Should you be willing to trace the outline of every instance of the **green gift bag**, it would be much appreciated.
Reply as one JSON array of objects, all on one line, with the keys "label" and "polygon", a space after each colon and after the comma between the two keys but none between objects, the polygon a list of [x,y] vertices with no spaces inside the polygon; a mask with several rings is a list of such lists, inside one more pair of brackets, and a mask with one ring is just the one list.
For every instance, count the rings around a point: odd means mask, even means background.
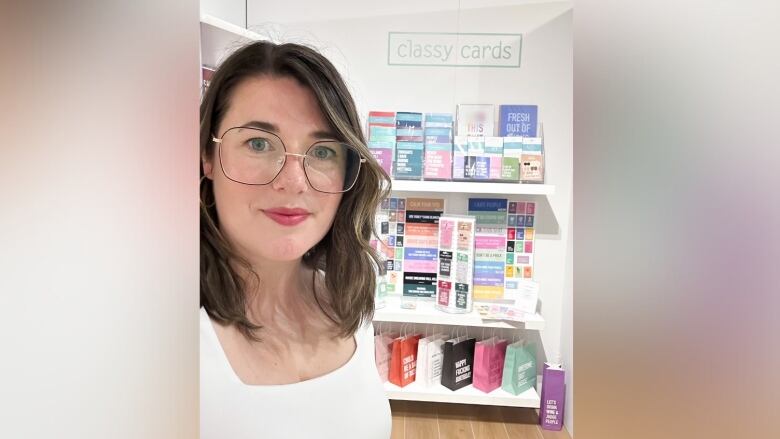
[{"label": "green gift bag", "polygon": [[506,354],[502,379],[502,389],[514,395],[518,395],[535,386],[537,378],[536,373],[535,346],[532,344],[525,344],[521,341],[507,346]]}]

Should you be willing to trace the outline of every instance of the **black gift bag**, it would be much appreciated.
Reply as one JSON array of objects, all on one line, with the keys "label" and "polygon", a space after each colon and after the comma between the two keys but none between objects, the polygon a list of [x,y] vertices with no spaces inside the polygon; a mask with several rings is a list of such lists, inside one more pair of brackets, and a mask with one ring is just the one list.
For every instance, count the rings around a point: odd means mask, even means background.
[{"label": "black gift bag", "polygon": [[454,391],[471,384],[473,379],[473,367],[476,338],[460,337],[446,341],[443,347],[443,358],[441,382],[444,386]]}]

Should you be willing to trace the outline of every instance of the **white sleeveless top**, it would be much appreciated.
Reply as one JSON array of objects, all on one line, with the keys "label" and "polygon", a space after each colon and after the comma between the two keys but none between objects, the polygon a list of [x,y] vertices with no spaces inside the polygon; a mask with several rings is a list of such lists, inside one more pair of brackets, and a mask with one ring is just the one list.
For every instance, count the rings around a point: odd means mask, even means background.
[{"label": "white sleeveless top", "polygon": [[273,438],[335,438],[388,439],[391,433],[391,421],[390,406],[375,366],[373,325],[369,323],[355,333],[356,349],[350,360],[343,366],[323,376],[292,384],[276,385],[247,385],[240,381],[228,361],[205,309],[200,308],[200,437],[204,439]]}]

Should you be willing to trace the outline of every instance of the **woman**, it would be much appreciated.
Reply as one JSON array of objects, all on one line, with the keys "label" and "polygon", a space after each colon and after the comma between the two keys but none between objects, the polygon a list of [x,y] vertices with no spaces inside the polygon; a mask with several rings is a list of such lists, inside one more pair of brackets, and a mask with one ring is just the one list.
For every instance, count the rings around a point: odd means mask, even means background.
[{"label": "woman", "polygon": [[201,438],[277,437],[310,438],[387,438],[390,434],[390,407],[374,365],[372,319],[376,270],[380,261],[369,245],[375,210],[386,193],[383,189],[388,178],[366,148],[355,105],[340,75],[330,62],[314,50],[299,45],[256,42],[235,51],[216,71],[201,103],[200,149],[202,158],[201,197],[201,359]]}]

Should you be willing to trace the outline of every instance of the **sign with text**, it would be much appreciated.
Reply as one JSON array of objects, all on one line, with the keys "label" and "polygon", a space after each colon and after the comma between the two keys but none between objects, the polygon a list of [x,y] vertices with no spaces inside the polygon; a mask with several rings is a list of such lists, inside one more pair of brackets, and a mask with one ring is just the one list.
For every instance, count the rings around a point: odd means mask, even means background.
[{"label": "sign with text", "polygon": [[520,68],[520,60],[522,40],[522,34],[453,33],[391,32],[388,35],[388,65],[441,66],[507,67]]}]

